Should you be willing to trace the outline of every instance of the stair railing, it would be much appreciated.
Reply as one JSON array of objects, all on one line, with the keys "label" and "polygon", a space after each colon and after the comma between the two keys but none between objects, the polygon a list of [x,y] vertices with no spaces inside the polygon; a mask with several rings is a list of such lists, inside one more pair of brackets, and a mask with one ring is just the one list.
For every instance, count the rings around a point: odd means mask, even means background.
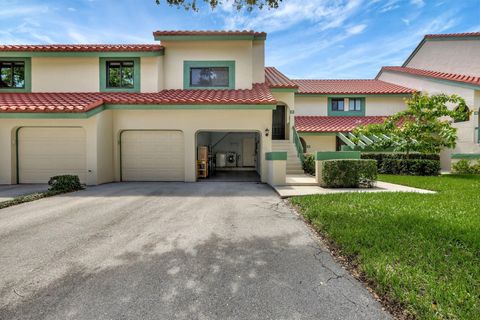
[{"label": "stair railing", "polygon": [[303,166],[304,158],[304,153],[303,146],[300,140],[300,138],[295,128],[296,127],[292,127],[293,133],[293,137],[297,152],[297,155],[301,162]]}]

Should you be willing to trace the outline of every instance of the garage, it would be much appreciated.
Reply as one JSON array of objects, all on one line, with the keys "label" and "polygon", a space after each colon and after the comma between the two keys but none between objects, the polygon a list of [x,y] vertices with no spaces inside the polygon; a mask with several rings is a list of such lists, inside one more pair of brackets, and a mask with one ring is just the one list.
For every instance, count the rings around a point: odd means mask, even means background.
[{"label": "garage", "polygon": [[83,184],[86,179],[86,134],[83,128],[77,127],[21,127],[17,133],[18,169],[18,183],[47,183],[52,176],[65,174],[78,175]]},{"label": "garage", "polygon": [[121,181],[184,181],[185,173],[184,165],[185,157],[184,137],[183,132],[179,131],[145,130],[129,130],[121,132]]},{"label": "garage", "polygon": [[252,181],[256,182],[260,181],[260,134],[257,132],[240,132],[218,131],[202,131],[197,133],[196,141],[197,143],[197,179],[200,181],[215,181],[248,182]]}]

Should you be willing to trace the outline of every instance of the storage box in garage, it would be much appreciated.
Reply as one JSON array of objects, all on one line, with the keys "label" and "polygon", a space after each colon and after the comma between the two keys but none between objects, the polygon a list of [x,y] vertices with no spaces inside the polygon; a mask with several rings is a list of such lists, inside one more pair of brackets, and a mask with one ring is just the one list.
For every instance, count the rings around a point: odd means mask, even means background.
[{"label": "storage box in garage", "polygon": [[199,146],[198,149],[197,156],[197,160],[202,160],[207,161],[208,159],[208,147],[206,146]]}]

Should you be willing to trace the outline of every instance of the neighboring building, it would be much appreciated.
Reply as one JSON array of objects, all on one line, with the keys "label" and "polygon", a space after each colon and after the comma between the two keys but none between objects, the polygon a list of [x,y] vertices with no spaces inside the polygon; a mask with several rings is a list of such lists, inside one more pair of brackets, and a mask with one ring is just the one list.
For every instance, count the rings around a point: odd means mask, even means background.
[{"label": "neighboring building", "polygon": [[480,158],[479,112],[480,103],[480,32],[476,33],[446,34],[426,35],[421,42],[401,67],[383,67],[375,79],[408,87],[431,94],[445,93],[450,95],[455,94],[464,98],[472,113],[469,121],[453,123],[458,131],[458,139],[456,148],[442,152],[442,169],[450,170],[450,158],[455,159],[465,158],[469,159]]},{"label": "neighboring building", "polygon": [[[252,31],[158,31],[153,34],[159,45],[0,45],[0,180],[0,184],[31,183],[45,183],[49,177],[59,174],[78,174],[83,182],[92,185],[115,181],[196,181],[199,175],[197,160],[208,159],[209,166],[227,178],[243,173],[265,182],[272,178],[266,162],[277,158],[277,151],[288,151],[286,173],[293,174],[302,172],[297,152],[303,148],[296,141],[301,140],[305,152],[340,150],[348,141],[347,134],[360,124],[382,122],[385,117],[405,108],[403,100],[419,87],[414,83],[382,79],[387,74],[385,68],[377,80],[291,80],[276,69],[264,66],[266,34]],[[396,76],[404,73],[392,72]]]}]

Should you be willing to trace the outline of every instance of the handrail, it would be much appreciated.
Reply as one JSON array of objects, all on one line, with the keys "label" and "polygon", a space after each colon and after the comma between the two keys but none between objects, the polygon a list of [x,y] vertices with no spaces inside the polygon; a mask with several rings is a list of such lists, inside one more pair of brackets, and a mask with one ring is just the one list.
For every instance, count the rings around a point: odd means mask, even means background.
[{"label": "handrail", "polygon": [[297,154],[303,165],[304,159],[304,152],[302,144],[300,140],[300,138],[294,126],[292,128],[293,132],[293,136],[294,142],[297,150]]}]

